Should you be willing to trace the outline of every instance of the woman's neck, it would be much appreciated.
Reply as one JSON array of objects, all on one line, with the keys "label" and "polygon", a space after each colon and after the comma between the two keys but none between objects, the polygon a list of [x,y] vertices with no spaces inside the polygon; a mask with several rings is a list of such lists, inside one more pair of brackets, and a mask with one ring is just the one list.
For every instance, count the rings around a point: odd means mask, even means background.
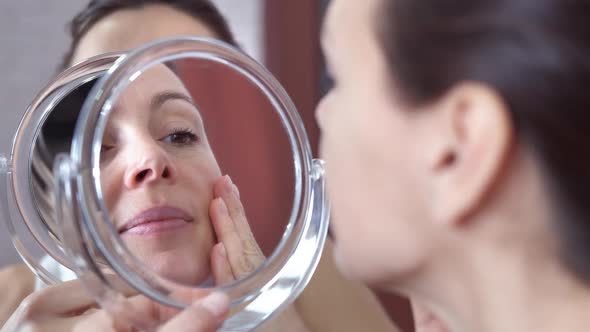
[{"label": "woman's neck", "polygon": [[461,223],[451,225],[432,239],[433,255],[406,287],[407,293],[420,301],[445,323],[449,332],[515,332],[530,331],[541,332],[558,331],[577,332],[588,331],[590,320],[590,284],[586,284],[576,278],[561,264],[559,239],[555,234],[553,204],[541,172],[536,165],[535,158],[522,157],[505,175],[505,179],[497,185],[486,201],[482,201],[477,211]]},{"label": "woman's neck", "polygon": [[566,272],[555,257],[548,257],[546,249],[516,256],[513,250],[498,248],[481,248],[477,250],[466,251],[461,255],[464,259],[447,260],[439,270],[446,272],[431,274],[431,279],[422,283],[431,286],[422,289],[415,296],[420,300],[442,320],[450,332],[488,332],[557,331],[580,332],[588,330],[590,307],[590,288]]}]

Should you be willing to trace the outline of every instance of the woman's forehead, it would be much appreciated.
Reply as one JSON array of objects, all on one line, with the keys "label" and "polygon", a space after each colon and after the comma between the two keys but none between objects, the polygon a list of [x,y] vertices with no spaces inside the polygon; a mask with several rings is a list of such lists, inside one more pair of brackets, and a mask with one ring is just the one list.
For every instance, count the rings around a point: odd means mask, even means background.
[{"label": "woman's forehead", "polygon": [[128,88],[132,88],[139,89],[146,92],[152,92],[160,90],[176,90],[188,92],[183,82],[171,65],[159,64],[146,69],[147,70],[138,71],[136,75],[132,76]]},{"label": "woman's forehead", "polygon": [[137,76],[130,79],[132,80],[124,90],[115,104],[121,106],[132,103],[135,104],[139,103],[149,106],[149,104],[162,104],[162,100],[167,96],[175,97],[174,99],[184,99],[192,103],[192,99],[187,89],[182,81],[174,71],[168,66],[161,64],[150,68],[144,71],[138,72]]},{"label": "woman's forehead", "polygon": [[[182,81],[175,72],[169,66],[163,65],[157,65],[141,73],[120,95],[114,105],[109,122],[109,127],[117,123],[127,122],[131,118],[141,118],[150,119],[152,115],[163,114],[183,116],[188,116],[200,126],[204,125],[200,111],[188,90]],[[164,107],[169,102],[175,102],[174,107]],[[165,109],[164,113],[160,112]]]}]

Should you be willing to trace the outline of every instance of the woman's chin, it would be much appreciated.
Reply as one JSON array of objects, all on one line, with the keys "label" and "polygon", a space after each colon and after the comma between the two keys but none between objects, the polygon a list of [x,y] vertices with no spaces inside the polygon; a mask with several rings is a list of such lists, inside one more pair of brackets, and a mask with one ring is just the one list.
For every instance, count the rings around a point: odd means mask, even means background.
[{"label": "woman's chin", "polygon": [[177,251],[155,252],[150,254],[144,253],[138,257],[143,264],[150,270],[154,272],[158,275],[174,282],[190,285],[197,285],[202,283],[208,279],[210,275],[210,264],[206,254],[200,257],[193,254],[191,255],[183,251],[175,250]]},{"label": "woman's chin", "polygon": [[361,271],[357,268],[353,257],[343,252],[343,248],[336,243],[334,249],[334,262],[337,268],[344,277],[351,280],[357,280],[361,281],[362,275]]},{"label": "woman's chin", "polygon": [[196,266],[190,266],[186,264],[179,263],[175,264],[170,264],[172,265],[164,264],[163,266],[153,269],[158,275],[176,283],[187,285],[196,286],[201,284],[205,282],[210,276],[209,266],[206,266],[206,268],[200,268]]},{"label": "woman's chin", "polygon": [[391,274],[381,268],[380,264],[372,256],[367,253],[362,253],[357,250],[346,251],[346,249],[339,246],[337,241],[334,247],[334,262],[337,268],[346,279],[361,282],[372,287],[383,288],[384,283],[388,284],[389,278],[392,278]]},{"label": "woman's chin", "polygon": [[193,275],[187,275],[184,271],[181,273],[164,273],[163,276],[170,281],[184,285],[193,286],[198,286],[204,284],[208,280],[210,276],[208,272],[206,273],[201,273],[197,276]]}]

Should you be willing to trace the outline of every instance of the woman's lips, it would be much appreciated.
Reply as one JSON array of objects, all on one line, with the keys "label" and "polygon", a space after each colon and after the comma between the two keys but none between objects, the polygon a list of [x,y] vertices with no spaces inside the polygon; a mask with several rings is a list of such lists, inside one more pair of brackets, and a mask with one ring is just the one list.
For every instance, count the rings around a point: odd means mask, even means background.
[{"label": "woman's lips", "polygon": [[130,219],[119,228],[119,234],[148,235],[169,231],[184,227],[193,220],[191,216],[181,209],[170,206],[162,206],[148,209],[138,214]]}]

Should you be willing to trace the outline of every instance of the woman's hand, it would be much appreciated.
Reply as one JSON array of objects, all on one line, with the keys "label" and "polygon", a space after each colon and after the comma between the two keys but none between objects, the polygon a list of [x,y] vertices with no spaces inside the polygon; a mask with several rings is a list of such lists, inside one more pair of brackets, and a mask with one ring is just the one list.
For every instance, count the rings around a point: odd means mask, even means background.
[{"label": "woman's hand", "polygon": [[211,257],[212,274],[217,285],[221,285],[229,283],[244,277],[251,273],[264,262],[265,258],[252,233],[242,204],[240,200],[238,188],[227,175],[220,178],[214,185],[214,198],[211,203],[209,212],[216,235],[219,242],[213,247]]},{"label": "woman's hand", "polygon": [[[210,206],[210,217],[219,242],[213,248],[211,256],[212,273],[217,285],[226,284],[247,276],[253,272],[264,262],[265,258],[257,243],[251,230],[242,204],[237,186],[231,180],[227,175],[219,179],[214,186],[214,197]],[[293,305],[290,305],[278,315],[261,326],[257,331],[268,331],[299,332],[308,331],[303,320]]]},{"label": "woman's hand", "polygon": [[40,290],[28,296],[20,305],[0,331],[4,332],[25,330],[30,331],[109,331],[116,332],[135,331],[136,327],[131,325],[129,321],[125,319],[125,314],[132,312],[135,317],[141,317],[143,326],[158,326],[156,331],[165,332],[179,331],[188,332],[213,332],[220,326],[228,311],[229,301],[225,295],[216,293],[200,299],[182,311],[171,312],[169,308],[165,308],[142,296],[135,296],[128,299],[129,303],[120,314],[111,314],[104,310],[98,309],[96,303],[88,294],[79,280],[74,280]]}]

